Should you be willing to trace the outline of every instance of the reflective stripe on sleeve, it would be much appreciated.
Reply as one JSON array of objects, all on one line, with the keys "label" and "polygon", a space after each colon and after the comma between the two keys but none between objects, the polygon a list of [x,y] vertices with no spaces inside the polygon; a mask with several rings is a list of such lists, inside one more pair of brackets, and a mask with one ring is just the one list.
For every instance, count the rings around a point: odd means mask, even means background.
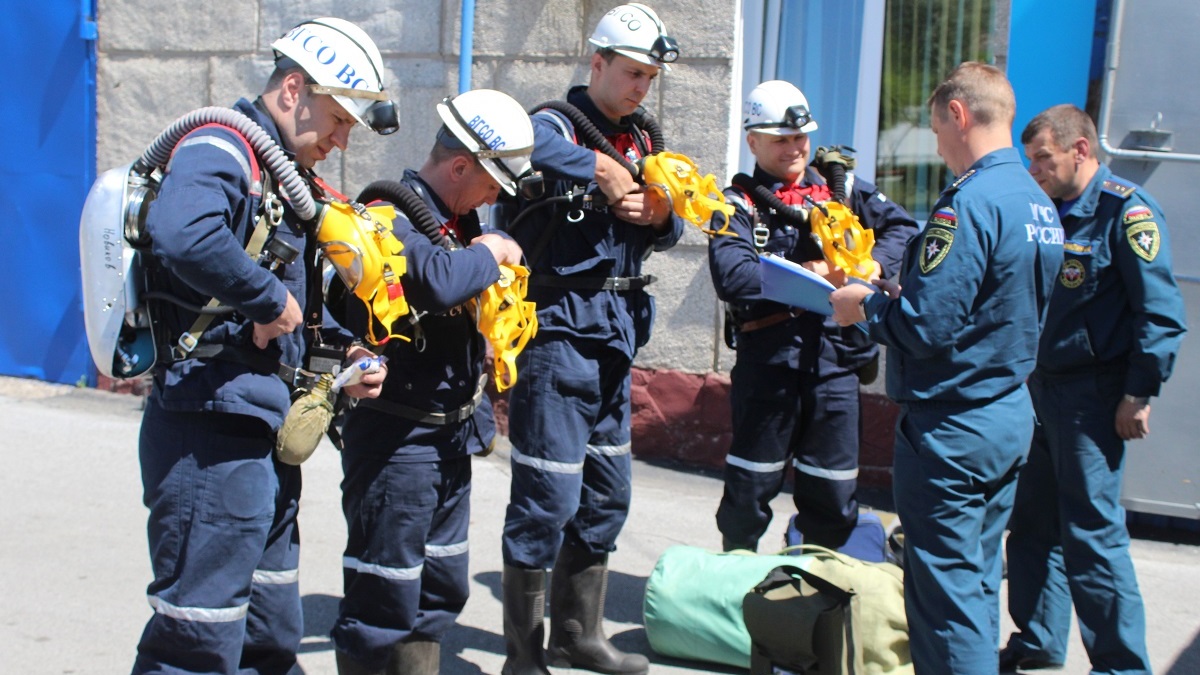
[{"label": "reflective stripe on sleeve", "polygon": [[[244,148],[235,145],[224,138],[208,135],[201,135],[188,138],[177,145],[174,152],[190,146],[203,144],[212,146],[223,150],[229,154],[237,161],[251,186],[251,192],[261,192],[261,185],[255,182],[250,165],[244,153]],[[174,153],[167,169],[169,173],[173,161]]]}]

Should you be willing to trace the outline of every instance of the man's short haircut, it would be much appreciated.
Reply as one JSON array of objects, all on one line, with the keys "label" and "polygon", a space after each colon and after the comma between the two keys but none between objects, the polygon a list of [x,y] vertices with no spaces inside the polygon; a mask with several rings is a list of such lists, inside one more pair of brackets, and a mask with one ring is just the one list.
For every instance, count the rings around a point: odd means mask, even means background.
[{"label": "man's short haircut", "polygon": [[287,57],[282,57],[276,60],[275,68],[266,83],[265,90],[271,90],[279,87],[283,79],[288,75],[293,72],[299,71],[304,75],[306,83],[312,80],[303,68],[291,58]]},{"label": "man's short haircut", "polygon": [[1044,130],[1049,130],[1052,139],[1059,150],[1067,150],[1079,138],[1083,138],[1089,142],[1089,157],[1096,157],[1098,141],[1095,123],[1087,113],[1073,104],[1059,104],[1046,109],[1034,117],[1023,130],[1021,136],[1021,144],[1028,144]]},{"label": "man's short haircut", "polygon": [[596,53],[600,55],[608,64],[612,63],[617,53],[616,51],[610,48],[604,47],[596,50]]},{"label": "man's short haircut", "polygon": [[438,132],[434,143],[429,155],[434,164],[441,164],[459,156],[465,157],[477,162],[476,156],[452,134],[446,126],[442,125]]},{"label": "man's short haircut", "polygon": [[950,101],[957,100],[961,102],[978,124],[986,127],[998,122],[1011,125],[1015,115],[1015,96],[1011,85],[1002,71],[993,66],[978,62],[964,62],[955,68],[947,78],[936,87],[929,97],[926,105],[941,119],[945,119]]}]

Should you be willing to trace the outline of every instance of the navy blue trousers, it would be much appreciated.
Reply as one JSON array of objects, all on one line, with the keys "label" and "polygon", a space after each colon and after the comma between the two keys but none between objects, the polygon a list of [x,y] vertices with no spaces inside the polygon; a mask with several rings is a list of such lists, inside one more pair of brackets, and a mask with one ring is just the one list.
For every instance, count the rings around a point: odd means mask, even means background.
[{"label": "navy blue trousers", "polygon": [[553,339],[529,344],[517,360],[521,376],[511,393],[509,422],[512,447],[512,482],[502,541],[504,564],[529,569],[544,569],[552,566],[565,537],[576,546],[595,555],[614,551],[617,537],[626,520],[631,500],[631,362],[622,352],[602,345],[573,345],[564,340]]},{"label": "navy blue trousers", "polygon": [[462,611],[469,594],[468,537],[472,467],[470,456],[432,462],[403,462],[401,457],[360,452],[349,441],[343,455],[343,508],[347,524],[348,538],[344,556],[344,597],[331,636],[336,649],[375,669],[384,666],[394,644],[409,638],[440,642]]},{"label": "navy blue trousers", "polygon": [[719,530],[728,544],[754,550],[773,517],[769,503],[782,489],[789,461],[794,469],[793,500],[797,510],[796,524],[807,542],[835,549],[843,545],[857,523],[858,505],[855,494],[857,484],[860,429],[859,379],[856,373],[822,363],[824,373],[799,372],[785,367],[739,361],[731,373],[732,443],[726,460],[724,493],[716,517]]},{"label": "navy blue trousers", "polygon": [[1055,663],[1065,663],[1072,607],[1078,616],[1081,636],[1095,673],[1151,673],[1145,641],[1145,613],[1129,550],[1129,537],[1120,500],[1126,446],[1114,430],[1115,410],[1123,393],[1124,371],[1120,370],[1055,377],[1035,373],[1029,383],[1038,421],[1027,466],[1021,470],[1007,544],[1009,568],[1009,612],[1018,630],[1008,644],[1020,653]]},{"label": "navy blue trousers", "polygon": [[146,593],[155,612],[144,629],[132,673],[287,673],[291,668],[304,630],[298,584],[299,542],[297,519],[301,482],[300,468],[283,464],[274,459],[274,437],[265,421],[235,414],[167,412],[150,397],[140,431],[140,453],[145,505],[149,508],[148,539],[154,578]]}]

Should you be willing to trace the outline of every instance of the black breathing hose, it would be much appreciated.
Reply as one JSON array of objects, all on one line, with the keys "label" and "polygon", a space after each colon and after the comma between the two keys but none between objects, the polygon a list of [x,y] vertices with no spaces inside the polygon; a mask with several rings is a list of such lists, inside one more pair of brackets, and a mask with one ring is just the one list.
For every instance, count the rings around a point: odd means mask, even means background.
[{"label": "black breathing hose", "polygon": [[391,203],[401,210],[415,226],[435,244],[448,249],[449,243],[442,231],[441,226],[420,196],[410,188],[399,181],[385,180],[378,180],[367,185],[355,200],[365,205],[375,201],[385,201]]},{"label": "black breathing hose", "polygon": [[564,101],[553,100],[544,102],[530,109],[529,114],[545,109],[555,110],[566,116],[574,126],[576,131],[582,135],[586,143],[608,156],[628,170],[633,177],[638,177],[640,173],[636,165],[630,162],[619,152],[613,146],[587,117],[584,113],[574,106]]},{"label": "black breathing hose", "polygon": [[530,214],[546,207],[561,203],[571,202],[577,195],[573,193],[567,194],[543,199],[535,202],[524,209],[510,222],[504,226],[504,231],[510,232],[514,231],[517,225]]},{"label": "black breathing hose", "polygon": [[836,162],[829,162],[819,167],[821,172],[828,177],[827,181],[831,191],[833,199],[840,203],[845,204],[847,196],[846,192],[847,170],[844,164]]},{"label": "black breathing hose", "polygon": [[651,154],[662,152],[665,148],[665,141],[661,127],[655,118],[644,108],[639,106],[631,116],[631,120],[636,127],[644,129],[650,137],[651,147]]},{"label": "black breathing hose", "polygon": [[[743,173],[737,173],[731,180],[732,184],[748,193],[759,208],[768,208],[773,210],[786,221],[793,225],[804,225],[807,221],[807,214],[799,208],[785,204],[774,192],[759,183],[752,177]],[[844,188],[844,173],[843,175],[843,190]]]}]

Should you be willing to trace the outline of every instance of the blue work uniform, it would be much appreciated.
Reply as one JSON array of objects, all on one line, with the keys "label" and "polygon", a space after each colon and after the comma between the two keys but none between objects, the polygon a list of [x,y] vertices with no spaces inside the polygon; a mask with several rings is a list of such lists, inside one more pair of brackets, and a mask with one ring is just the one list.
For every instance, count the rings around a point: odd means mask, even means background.
[{"label": "blue work uniform", "polygon": [[[401,281],[410,310],[421,315],[411,342],[393,338],[386,345],[388,373],[379,399],[365,399],[347,413],[343,436],[343,508],[349,533],[344,557],[344,598],[331,634],[335,647],[360,662],[377,668],[385,665],[393,645],[407,638],[438,642],[453,625],[469,596],[468,529],[470,516],[471,456],[490,448],[496,434],[491,405],[483,394],[485,342],[466,303],[500,279],[499,267],[486,245],[463,247],[482,230],[474,210],[458,217],[414,171],[408,170],[400,181],[419,195],[451,243],[451,249],[435,244],[398,209],[393,231],[404,246],[407,267]],[[346,322],[364,331],[366,322]]]},{"label": "blue work uniform", "polygon": [[[597,555],[611,552],[628,513],[631,489],[631,365],[638,348],[648,341],[654,314],[653,298],[645,291],[641,265],[649,252],[667,250],[680,239],[685,222],[673,213],[664,233],[622,221],[592,201],[583,208],[578,200],[533,212],[510,232],[527,254],[532,271],[528,298],[537,304],[538,332],[517,358],[519,378],[511,391],[509,425],[512,448],[512,484],[503,537],[504,564],[535,570],[551,566],[565,535],[575,546]],[[546,197],[566,196],[577,185],[603,197],[594,183],[595,151],[576,143],[574,127],[566,117],[550,109],[531,115],[536,136],[531,164],[547,176]],[[618,148],[635,160],[649,149],[644,135],[626,118],[615,124],[601,114],[582,86],[569,91],[567,101],[578,108]]]},{"label": "blue work uniform", "polygon": [[[754,548],[773,517],[769,502],[781,491],[789,458],[794,469],[793,499],[797,509],[796,525],[807,541],[836,549],[844,544],[857,522],[858,504],[855,495],[858,472],[860,418],[858,370],[878,359],[878,347],[857,327],[843,328],[819,314],[792,309],[761,297],[760,262],[753,231],[757,225],[770,231],[762,250],[798,263],[824,259],[807,226],[794,226],[768,208],[757,208],[747,193],[730,187],[724,193],[735,209],[728,228],[735,236],[715,235],[709,241],[709,265],[717,297],[732,305],[737,359],[731,375],[732,443],[726,459],[724,491],[716,521],[728,548]],[[899,205],[890,201],[870,182],[852,179],[847,202],[864,227],[874,231],[873,255],[886,279],[897,272],[905,245],[917,231],[916,223]],[[781,180],[756,167],[753,181],[773,192],[786,187]],[[808,167],[798,184],[803,188],[826,184],[815,167]],[[711,227],[718,230],[724,219],[718,214]]]},{"label": "blue work uniform", "polygon": [[[296,519],[301,485],[301,469],[280,463],[274,456],[275,436],[290,406],[289,388],[279,376],[224,358],[190,358],[173,362],[159,360],[140,431],[140,456],[145,504],[149,508],[148,537],[154,577],[147,594],[155,611],[142,636],[133,673],[286,673],[293,667],[303,628],[298,584],[299,538]],[[154,259],[161,265],[156,290],[168,291],[198,306],[215,297],[237,313],[218,316],[199,339],[200,345],[220,345],[292,367],[300,366],[307,350],[302,328],[273,340],[266,350],[258,350],[252,342],[253,322],[269,324],[283,313],[289,292],[303,308],[310,295],[314,258],[301,222],[286,201],[282,222],[270,235],[303,253],[292,262],[270,270],[248,257],[245,249],[263,198],[263,174],[247,142],[234,130],[213,124],[192,132],[178,143],[147,219]],[[197,314],[172,304],[158,303],[159,330],[174,339],[192,326]],[[265,110],[243,99],[234,106],[261,126],[279,144],[279,129]]]},{"label": "blue work uniform", "polygon": [[866,297],[864,305],[871,337],[887,347],[887,392],[901,407],[896,429],[893,487],[897,512],[905,527],[905,597],[915,672],[982,675],[998,671],[1000,546],[1011,509],[1018,471],[1027,454],[1035,420],[1025,381],[1032,369],[1051,291],[1062,262],[1063,232],[1054,206],[1026,171],[1015,148],[1003,148],[983,156],[941,194],[921,235],[910,241],[901,270],[902,295],[896,300],[879,293]]},{"label": "blue work uniform", "polygon": [[1028,462],[1020,474],[1007,544],[1009,579],[1009,611],[1018,630],[1009,640],[1009,648],[1024,656],[1052,663],[1065,662],[1073,603],[1085,646],[1095,673],[1150,673],[1146,648],[1144,609],[1129,552],[1129,538],[1120,499],[1126,445],[1114,430],[1115,411],[1123,395],[1154,397],[1171,373],[1186,327],[1182,296],[1172,274],[1169,237],[1160,207],[1145,191],[1101,166],[1077,200],[1060,206],[1066,237],[1064,264],[1059,272],[1030,387],[1038,421]]}]

